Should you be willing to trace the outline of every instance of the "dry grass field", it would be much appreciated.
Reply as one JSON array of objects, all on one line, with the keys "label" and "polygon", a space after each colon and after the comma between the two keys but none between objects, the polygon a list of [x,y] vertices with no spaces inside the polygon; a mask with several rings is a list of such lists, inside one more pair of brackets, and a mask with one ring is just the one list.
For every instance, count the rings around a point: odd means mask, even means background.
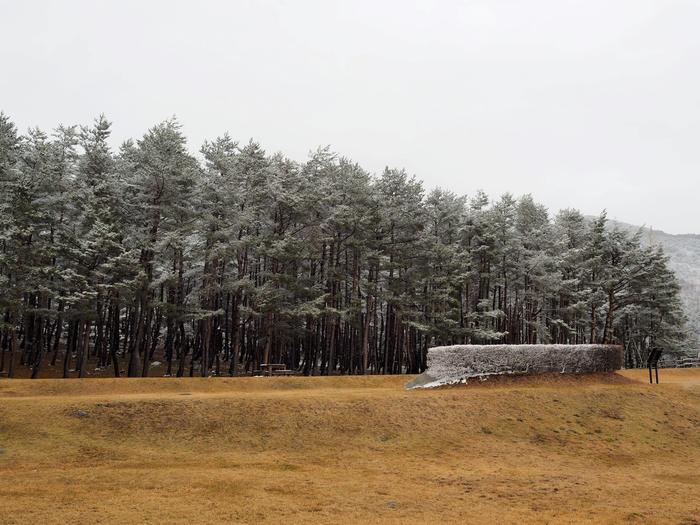
[{"label": "dry grass field", "polygon": [[407,376],[307,378],[12,380],[0,380],[0,524],[166,523],[170,524],[227,523],[700,523],[700,370],[661,370],[662,385],[647,385],[644,370],[588,377],[555,376],[491,382],[429,391],[404,391]]}]

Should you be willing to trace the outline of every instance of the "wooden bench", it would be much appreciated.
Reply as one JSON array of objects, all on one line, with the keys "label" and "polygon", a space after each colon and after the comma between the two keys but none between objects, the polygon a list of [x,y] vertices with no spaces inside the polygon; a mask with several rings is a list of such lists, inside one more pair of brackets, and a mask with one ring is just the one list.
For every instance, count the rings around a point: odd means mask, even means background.
[{"label": "wooden bench", "polygon": [[261,363],[260,368],[264,375],[272,376],[276,370],[281,370],[286,369],[286,365],[282,363]]},{"label": "wooden bench", "polygon": [[282,376],[296,375],[297,371],[296,370],[288,369],[278,369],[280,370],[276,370],[272,373],[275,375],[284,375]]},{"label": "wooden bench", "polygon": [[296,371],[291,369],[287,369],[285,364],[281,363],[261,363],[259,370],[253,370],[252,375],[266,376],[281,375],[287,376],[290,375],[295,375],[298,373]]}]

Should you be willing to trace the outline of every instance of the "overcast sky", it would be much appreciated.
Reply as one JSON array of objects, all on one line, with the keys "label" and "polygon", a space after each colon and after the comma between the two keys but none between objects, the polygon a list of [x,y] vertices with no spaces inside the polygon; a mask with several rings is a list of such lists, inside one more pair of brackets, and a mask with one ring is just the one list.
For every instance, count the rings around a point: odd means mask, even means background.
[{"label": "overcast sky", "polygon": [[425,181],[426,187],[440,186],[469,195],[481,188],[491,195],[530,193],[553,210],[572,206],[592,215],[607,207],[610,217],[675,233],[700,231],[700,2],[663,0],[507,1],[284,1],[20,1],[0,0],[0,107],[24,131],[29,125],[50,129],[58,124],[89,123],[102,111],[114,122],[115,145],[125,138],[141,136],[152,124],[177,114],[194,151],[204,140],[228,132],[237,140],[256,139],[270,152],[279,151],[303,161],[310,150],[326,144],[377,174],[386,166],[401,167]]}]

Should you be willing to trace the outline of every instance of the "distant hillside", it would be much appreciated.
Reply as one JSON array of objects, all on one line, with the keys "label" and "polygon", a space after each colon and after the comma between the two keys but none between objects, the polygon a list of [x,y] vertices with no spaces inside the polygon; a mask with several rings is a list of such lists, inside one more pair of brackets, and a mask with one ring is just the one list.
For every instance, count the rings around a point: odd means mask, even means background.
[{"label": "distant hillside", "polygon": [[681,287],[681,294],[690,322],[691,328],[700,342],[700,234],[672,234],[646,227],[637,226],[618,221],[610,220],[609,223],[611,227],[626,231],[635,232],[642,228],[643,232],[642,241],[645,245],[654,244],[661,245],[666,253],[670,258],[670,265],[678,277]]}]

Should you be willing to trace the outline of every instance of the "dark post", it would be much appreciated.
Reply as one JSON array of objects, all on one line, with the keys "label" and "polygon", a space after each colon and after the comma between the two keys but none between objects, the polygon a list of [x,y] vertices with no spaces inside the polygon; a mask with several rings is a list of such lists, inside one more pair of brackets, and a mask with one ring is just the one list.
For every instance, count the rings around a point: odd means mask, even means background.
[{"label": "dark post", "polygon": [[649,371],[649,380],[650,384],[653,384],[652,372],[652,368],[655,368],[656,383],[659,384],[658,369],[658,362],[660,357],[662,353],[662,350],[658,348],[653,348],[650,352],[647,360],[647,364]]},{"label": "dark post", "polygon": [[655,368],[656,384],[659,384],[658,367],[658,358],[655,363]]}]

